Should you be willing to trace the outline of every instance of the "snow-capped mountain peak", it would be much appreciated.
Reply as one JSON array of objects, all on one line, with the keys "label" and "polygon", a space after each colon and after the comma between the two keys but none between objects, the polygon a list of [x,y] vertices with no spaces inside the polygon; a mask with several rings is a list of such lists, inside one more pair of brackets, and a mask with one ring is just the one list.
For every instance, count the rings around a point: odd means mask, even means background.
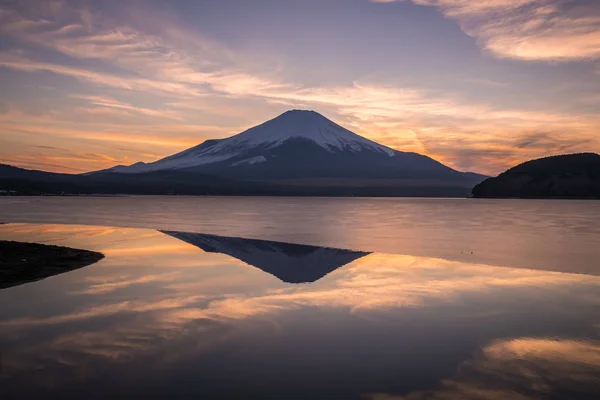
[{"label": "snow-capped mountain peak", "polygon": [[359,152],[363,148],[367,148],[385,153],[391,156],[395,154],[393,150],[356,134],[342,127],[315,111],[301,110],[290,110],[273,119],[239,134],[231,138],[237,143],[245,143],[250,146],[268,143],[276,145],[293,138],[299,138],[311,140],[329,151],[346,149]]},{"label": "snow-capped mountain peak", "polygon": [[359,153],[365,151],[379,154],[386,157],[393,157],[397,153],[393,149],[386,147],[354,133],[333,122],[315,111],[299,110],[290,110],[273,119],[231,137],[219,140],[210,140],[192,148],[152,163],[138,163],[128,167],[119,166],[109,170],[109,172],[129,173],[137,173],[171,169],[180,169],[189,168],[231,160],[230,166],[252,165],[266,162],[267,158],[262,155],[252,155],[244,159],[239,159],[245,154],[259,148],[266,150],[275,148],[292,139],[300,139],[311,142],[331,153],[340,152]]},{"label": "snow-capped mountain peak", "polygon": [[[132,174],[156,172],[158,176],[173,174],[193,180],[196,173],[240,181],[258,182],[268,184],[304,185],[309,188],[335,184],[347,188],[349,183],[362,187],[372,185],[420,185],[438,187],[442,181],[457,181],[461,185],[470,186],[473,181],[479,181],[480,177],[461,173],[429,157],[415,153],[397,151],[372,141],[348,130],[313,111],[291,110],[262,124],[225,139],[208,140],[197,146],[152,163],[138,163],[131,166],[119,166],[101,172]],[[349,193],[354,193],[349,189],[344,189]]]}]

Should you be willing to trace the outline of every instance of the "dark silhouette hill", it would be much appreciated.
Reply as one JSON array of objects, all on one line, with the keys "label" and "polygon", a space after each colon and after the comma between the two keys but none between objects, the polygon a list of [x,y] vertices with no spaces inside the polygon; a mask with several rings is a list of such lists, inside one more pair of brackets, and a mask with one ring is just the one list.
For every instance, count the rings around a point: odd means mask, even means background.
[{"label": "dark silhouette hill", "polygon": [[473,190],[473,196],[480,198],[565,198],[600,199],[600,155],[592,153],[574,154],[553,156],[525,162],[504,172],[497,177],[488,179],[475,186]]}]

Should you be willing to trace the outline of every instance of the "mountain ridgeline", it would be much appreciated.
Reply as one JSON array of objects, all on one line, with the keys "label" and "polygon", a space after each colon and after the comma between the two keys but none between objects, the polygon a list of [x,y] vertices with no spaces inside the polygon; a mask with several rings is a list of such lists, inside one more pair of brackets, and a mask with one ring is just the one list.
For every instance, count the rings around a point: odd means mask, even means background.
[{"label": "mountain ridgeline", "polygon": [[0,166],[0,188],[26,194],[55,193],[80,194],[180,194],[203,195],[276,195],[319,196],[434,196],[463,197],[469,195],[473,186],[487,177],[482,175],[457,171],[429,157],[411,152],[401,152],[382,145],[349,131],[314,111],[292,110],[262,124],[225,139],[208,140],[199,145],[152,163],[139,162],[129,166],[120,166],[82,175],[56,174],[18,169],[8,166]]},{"label": "mountain ridgeline", "polygon": [[576,154],[555,156],[543,158],[526,162],[510,169],[501,174],[497,177],[488,179],[475,186],[473,190],[473,196],[481,198],[563,198],[600,199],[600,155],[593,153]]},{"label": "mountain ridgeline", "polygon": [[329,120],[315,111],[292,110],[260,125],[228,138],[219,140],[209,140],[195,147],[152,163],[138,163],[128,167],[120,166],[104,171],[131,174],[163,170],[193,171],[217,175],[233,179],[260,181],[298,180],[314,184],[320,180],[326,180],[328,186],[333,179],[345,180],[366,179],[404,179],[447,180],[467,185],[482,179],[481,175],[458,172],[426,156],[410,152],[400,152],[379,144],[356,134]]}]

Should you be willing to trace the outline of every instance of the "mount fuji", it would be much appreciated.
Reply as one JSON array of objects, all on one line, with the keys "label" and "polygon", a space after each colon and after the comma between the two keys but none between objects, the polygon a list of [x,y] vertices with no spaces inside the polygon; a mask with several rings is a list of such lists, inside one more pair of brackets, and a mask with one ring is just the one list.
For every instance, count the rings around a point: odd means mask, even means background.
[{"label": "mount fuji", "polygon": [[348,130],[313,111],[292,110],[262,124],[225,139],[209,140],[192,148],[151,163],[139,162],[129,166],[118,166],[105,170],[76,175],[30,170],[0,164],[0,189],[6,193],[35,195],[44,194],[107,194],[188,195],[335,196],[390,197],[468,197],[473,187],[488,177],[473,173],[457,171],[429,157],[411,152],[401,152],[377,143]]},{"label": "mount fuji", "polygon": [[460,172],[446,166],[431,158],[415,153],[398,151],[377,143],[350,131],[314,111],[290,110],[267,122],[225,139],[208,140],[199,145],[152,163],[137,163],[130,166],[118,166],[98,172],[122,174],[141,174],[163,171],[198,173],[245,181],[259,181],[290,185],[332,186],[387,186],[391,185],[436,186],[462,186],[470,188],[484,179],[482,175]]}]

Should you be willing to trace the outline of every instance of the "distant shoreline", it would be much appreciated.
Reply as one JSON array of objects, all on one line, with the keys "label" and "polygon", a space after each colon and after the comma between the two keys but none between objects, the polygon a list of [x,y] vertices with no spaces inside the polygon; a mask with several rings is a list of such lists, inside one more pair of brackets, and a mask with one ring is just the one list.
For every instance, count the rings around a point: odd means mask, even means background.
[{"label": "distant shoreline", "polygon": [[0,198],[5,197],[129,197],[133,195],[128,194],[0,194]]},{"label": "distant shoreline", "polygon": [[261,198],[366,198],[402,198],[413,199],[417,198],[430,199],[463,199],[486,200],[592,200],[600,200],[600,198],[592,197],[570,197],[566,196],[540,197],[519,197],[497,196],[464,196],[459,195],[453,196],[446,195],[434,196],[426,196],[417,194],[413,195],[378,195],[374,194],[366,195],[339,195],[285,194],[274,194],[270,195],[260,194],[230,194],[226,195],[220,194],[15,194],[13,195],[0,196],[0,198],[21,197],[61,197],[102,198],[119,198],[142,197],[196,197],[200,198],[213,197],[238,198],[242,197]]}]

